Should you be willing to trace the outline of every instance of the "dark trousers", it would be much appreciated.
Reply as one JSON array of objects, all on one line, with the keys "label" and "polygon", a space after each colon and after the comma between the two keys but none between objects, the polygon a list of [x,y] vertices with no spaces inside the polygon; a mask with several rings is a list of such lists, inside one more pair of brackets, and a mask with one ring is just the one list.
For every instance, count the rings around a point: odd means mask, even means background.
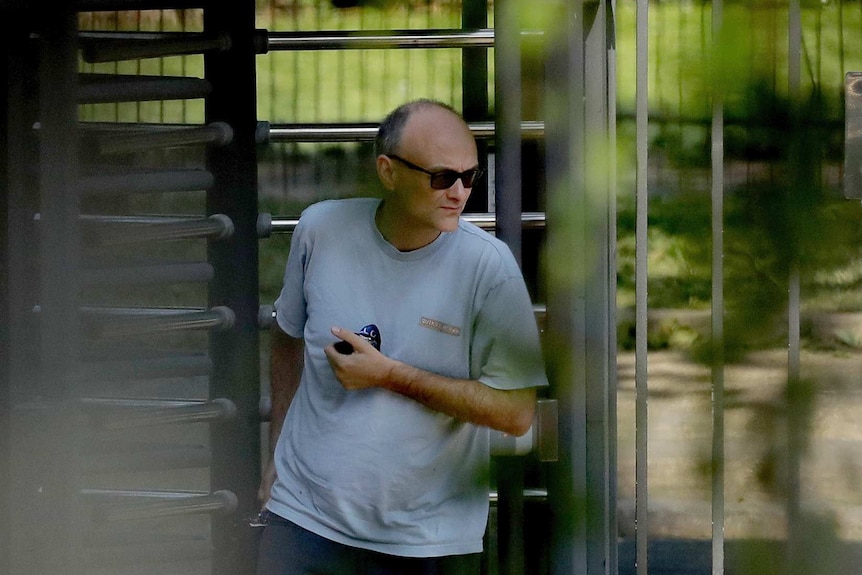
[{"label": "dark trousers", "polygon": [[479,575],[481,555],[475,554],[425,558],[414,558],[394,556],[343,545],[319,536],[269,512],[266,524],[261,535],[257,575]]}]

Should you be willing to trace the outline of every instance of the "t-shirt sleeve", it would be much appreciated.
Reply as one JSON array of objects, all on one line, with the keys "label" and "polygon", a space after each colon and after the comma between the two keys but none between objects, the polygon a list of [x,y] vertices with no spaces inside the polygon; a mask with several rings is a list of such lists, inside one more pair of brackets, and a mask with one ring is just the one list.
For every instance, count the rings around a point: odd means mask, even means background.
[{"label": "t-shirt sleeve", "polygon": [[276,320],[279,326],[287,335],[297,338],[302,338],[307,317],[306,304],[304,289],[306,265],[310,252],[310,234],[304,221],[300,218],[292,236],[290,248],[284,275],[282,289],[274,305],[276,313]]},{"label": "t-shirt sleeve", "polygon": [[538,330],[530,298],[522,278],[510,277],[489,291],[481,307],[475,323],[471,363],[471,371],[477,379],[490,387],[498,389],[514,389],[546,386],[548,383],[544,367]]}]

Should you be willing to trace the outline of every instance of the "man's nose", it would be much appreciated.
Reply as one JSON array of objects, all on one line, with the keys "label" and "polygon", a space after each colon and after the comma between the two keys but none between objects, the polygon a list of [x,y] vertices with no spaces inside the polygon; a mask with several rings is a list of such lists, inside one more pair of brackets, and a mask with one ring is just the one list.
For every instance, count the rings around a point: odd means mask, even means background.
[{"label": "man's nose", "polygon": [[447,196],[458,199],[465,198],[470,195],[471,188],[467,188],[465,187],[461,178],[458,178],[447,190]]}]

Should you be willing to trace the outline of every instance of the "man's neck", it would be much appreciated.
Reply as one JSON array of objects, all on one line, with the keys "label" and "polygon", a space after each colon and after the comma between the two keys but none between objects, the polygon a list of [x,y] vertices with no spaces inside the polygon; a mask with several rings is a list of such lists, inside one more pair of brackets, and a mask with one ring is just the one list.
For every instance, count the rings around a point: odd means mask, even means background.
[{"label": "man's neck", "polygon": [[376,211],[375,222],[380,233],[389,243],[401,252],[408,252],[417,250],[430,244],[440,236],[441,231],[432,229],[411,229],[403,217],[398,214],[393,214],[390,206],[388,210],[384,199]]}]

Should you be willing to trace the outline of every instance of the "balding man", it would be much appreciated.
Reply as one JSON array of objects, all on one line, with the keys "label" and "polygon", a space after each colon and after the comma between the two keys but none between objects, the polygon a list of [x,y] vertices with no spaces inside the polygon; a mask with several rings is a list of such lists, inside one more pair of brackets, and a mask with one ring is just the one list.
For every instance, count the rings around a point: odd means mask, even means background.
[{"label": "balding man", "polygon": [[537,388],[547,385],[531,303],[518,264],[505,244],[460,217],[475,181],[482,176],[475,141],[464,119],[448,105],[422,99],[399,106],[382,121],[375,143],[377,170],[384,196],[320,202],[304,210],[293,236],[281,293],[277,301],[271,365],[273,457],[260,488],[268,523],[261,538],[259,574],[478,574],[488,510],[489,428],[518,436],[527,432],[533,420]]}]

